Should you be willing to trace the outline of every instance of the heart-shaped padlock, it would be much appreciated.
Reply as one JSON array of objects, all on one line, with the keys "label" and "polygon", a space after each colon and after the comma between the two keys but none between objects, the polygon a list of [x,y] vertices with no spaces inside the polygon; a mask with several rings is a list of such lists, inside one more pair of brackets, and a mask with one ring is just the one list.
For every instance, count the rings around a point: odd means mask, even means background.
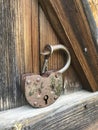
[{"label": "heart-shaped padlock", "polygon": [[[24,74],[22,77],[22,87],[24,88],[24,92],[26,99],[30,105],[31,104],[34,107],[40,108],[43,107],[48,106],[56,101],[61,94],[61,93],[63,90],[63,82],[62,73],[66,71],[69,67],[70,66],[71,58],[70,54],[66,47],[60,44],[58,45],[47,45],[44,50],[43,54],[42,52],[41,54],[45,56],[45,59],[42,72],[42,75],[30,74]],[[59,50],[61,49],[64,50],[64,51],[67,55],[67,61],[64,67],[60,70],[55,72],[51,71],[47,71],[47,67],[49,55],[50,57],[54,51]]]}]

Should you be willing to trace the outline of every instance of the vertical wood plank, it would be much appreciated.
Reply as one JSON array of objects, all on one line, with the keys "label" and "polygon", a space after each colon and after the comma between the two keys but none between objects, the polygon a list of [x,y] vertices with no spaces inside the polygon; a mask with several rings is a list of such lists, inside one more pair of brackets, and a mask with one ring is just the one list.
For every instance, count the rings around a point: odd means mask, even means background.
[{"label": "vertical wood plank", "polygon": [[39,54],[40,56],[39,51],[39,36],[38,21],[39,10],[38,7],[38,0],[32,0],[31,4],[32,6],[32,12],[31,19],[32,25],[31,26],[32,30],[31,34],[32,46],[31,44],[32,49],[32,53],[33,67],[33,73],[37,73],[38,75],[39,71],[39,67],[40,69],[39,65],[40,67],[39,63],[40,65],[39,60]]},{"label": "vertical wood plank", "polygon": [[[98,51],[98,31],[95,19],[93,15],[93,13],[90,7],[89,1],[90,1],[92,0],[87,0],[83,1],[85,0],[80,1],[82,2],[82,6],[84,10],[84,12],[88,21],[88,22],[91,32],[94,43],[96,47],[97,53]],[[96,4],[96,6],[97,6],[97,5]]]},{"label": "vertical wood plank", "polygon": [[[14,33],[13,32],[15,39],[15,45],[16,49],[15,47],[16,54],[16,58],[17,74],[17,83],[16,81],[17,86],[15,90],[17,91],[16,100],[17,98],[17,105],[15,106],[19,106],[23,104],[24,103],[24,99],[21,91],[20,80],[20,75],[25,72],[25,55],[24,57],[25,53],[24,48],[25,47],[24,38],[24,21],[23,23],[24,16],[23,18],[24,14],[23,16],[24,12],[24,7],[25,1],[23,4],[22,0],[18,1],[15,1],[15,2],[13,5],[11,1],[11,3],[13,8],[12,8],[14,11],[15,19],[14,28],[16,29]],[[18,98],[19,96],[20,98],[20,99]]]},{"label": "vertical wood plank", "polygon": [[23,4],[24,6],[23,10],[24,9],[23,13],[24,12],[23,18],[24,16],[23,21],[24,19],[23,23],[24,21],[24,28],[23,26],[24,32],[24,44],[25,58],[25,72],[32,72],[32,55],[31,40],[31,32],[32,28],[31,30],[32,20],[31,22],[32,19],[31,18],[32,12],[31,7],[32,9],[32,5],[31,0],[22,0],[22,3],[21,8]]},{"label": "vertical wood plank", "polygon": [[31,39],[31,0],[9,0],[7,1],[4,0],[0,1],[0,45],[0,110],[3,110],[20,106],[24,104],[25,104],[23,93],[21,90],[20,79],[21,74],[25,73],[26,72],[32,72],[32,58]]},{"label": "vertical wood plank", "polygon": [[[59,43],[59,42],[56,36],[53,31],[53,30],[50,25],[48,21],[45,16],[45,15],[42,10],[40,6],[39,8],[39,12],[40,26],[40,52],[42,52],[43,51],[45,46],[48,44],[55,45]],[[52,57],[49,58],[49,67],[48,65],[49,69],[48,67],[49,70],[55,69],[59,69],[57,67],[58,63],[57,65],[57,61],[58,57],[57,59],[58,52],[55,52]],[[41,70],[43,65],[44,60],[44,56],[41,56]]]},{"label": "vertical wood plank", "polygon": [[7,56],[6,58],[8,45],[9,44],[5,43],[4,39],[5,40],[6,40],[3,34],[3,32],[6,32],[6,28],[2,26],[6,26],[6,19],[5,21],[3,20],[4,14],[4,5],[3,1],[0,1],[0,31],[1,29],[0,34],[0,109],[2,110],[6,104],[7,100],[4,93],[4,89],[8,94],[7,82],[8,84],[7,79],[7,66],[6,68],[7,60]]},{"label": "vertical wood plank", "polygon": [[[23,95],[23,92],[21,90],[20,80],[21,74],[25,73],[26,72],[32,72],[32,66],[31,49],[31,22],[30,18],[31,20],[31,1],[29,0],[27,4],[27,1],[21,0],[19,1],[15,1],[13,5],[11,1],[11,5],[13,11],[14,10],[15,19],[16,19],[14,23],[14,27],[12,27],[16,30],[13,33],[15,39],[15,43],[16,59],[15,58],[16,62],[17,70],[17,75],[16,88],[13,88],[13,91],[16,91],[16,95],[15,95],[17,102],[16,101],[16,106],[19,106],[24,104],[25,103]],[[20,100],[19,98],[20,96]]]},{"label": "vertical wood plank", "polygon": [[98,0],[88,0],[90,6],[95,20],[96,22],[97,28],[98,26]]}]

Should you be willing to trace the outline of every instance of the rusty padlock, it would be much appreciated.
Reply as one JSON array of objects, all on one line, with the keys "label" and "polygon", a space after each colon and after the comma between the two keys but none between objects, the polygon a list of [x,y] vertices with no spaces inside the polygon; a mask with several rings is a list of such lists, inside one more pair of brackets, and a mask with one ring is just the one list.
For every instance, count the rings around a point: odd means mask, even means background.
[{"label": "rusty padlock", "polygon": [[[24,74],[22,77],[22,85],[24,89],[24,92],[26,99],[30,105],[31,104],[34,107],[40,108],[43,107],[48,106],[56,101],[59,96],[60,96],[62,91],[63,91],[63,82],[62,73],[66,71],[69,67],[70,66],[71,58],[70,54],[66,47],[60,44],[58,45],[47,45],[45,48],[43,53],[40,53],[45,56],[45,57],[42,73],[41,75],[31,74]],[[48,71],[47,66],[48,68],[48,60],[50,56],[51,56],[54,51],[62,49],[67,55],[67,61],[64,67],[61,69],[57,71]]]}]

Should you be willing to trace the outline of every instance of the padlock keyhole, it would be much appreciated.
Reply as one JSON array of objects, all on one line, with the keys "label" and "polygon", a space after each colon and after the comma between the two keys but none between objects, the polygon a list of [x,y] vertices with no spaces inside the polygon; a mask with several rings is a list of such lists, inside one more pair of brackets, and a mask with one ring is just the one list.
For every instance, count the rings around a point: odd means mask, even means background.
[{"label": "padlock keyhole", "polygon": [[48,98],[49,98],[47,94],[46,96],[45,94],[44,99],[46,106],[48,103]]}]

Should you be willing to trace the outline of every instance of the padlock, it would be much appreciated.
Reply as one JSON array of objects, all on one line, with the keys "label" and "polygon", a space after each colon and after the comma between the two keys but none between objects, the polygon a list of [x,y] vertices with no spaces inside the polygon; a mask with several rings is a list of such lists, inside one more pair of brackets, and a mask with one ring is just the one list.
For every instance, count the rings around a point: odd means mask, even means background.
[{"label": "padlock", "polygon": [[[42,53],[41,54],[45,56],[44,64],[43,66],[42,73],[41,75],[33,74],[24,74],[22,77],[22,86],[24,90],[24,94],[28,103],[34,107],[39,108],[45,107],[50,105],[54,103],[58,98],[63,90],[63,82],[62,73],[66,71],[69,67],[71,62],[71,57],[69,52],[66,47],[60,44],[58,45],[48,45],[44,48],[44,52]],[[67,56],[67,60],[65,66],[61,69],[57,71],[48,71],[48,60],[50,56],[51,56],[53,52],[61,49],[65,52],[65,53]]]}]

